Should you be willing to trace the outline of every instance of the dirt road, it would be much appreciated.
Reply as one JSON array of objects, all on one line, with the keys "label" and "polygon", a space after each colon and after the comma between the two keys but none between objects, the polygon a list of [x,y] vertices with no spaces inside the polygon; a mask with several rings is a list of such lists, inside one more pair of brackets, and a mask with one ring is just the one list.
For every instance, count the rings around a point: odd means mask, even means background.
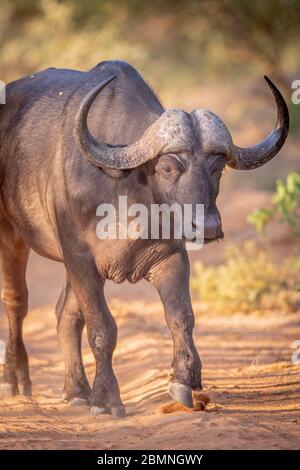
[{"label": "dirt road", "polygon": [[[167,376],[172,350],[170,337],[164,322],[161,307],[158,303],[146,305],[140,302],[123,303],[113,301],[113,309],[120,328],[119,341],[115,356],[115,368],[128,414],[126,420],[114,419],[110,416],[91,417],[87,408],[71,408],[61,402],[64,368],[63,359],[56,338],[53,307],[37,309],[31,312],[25,328],[26,340],[30,354],[34,394],[31,400],[19,398],[0,401],[0,448],[5,449],[180,449],[253,449],[257,448],[288,449],[300,448],[300,367],[291,364],[292,342],[300,338],[300,323],[296,316],[281,316],[277,313],[264,317],[253,317],[237,316],[225,318],[214,316],[201,319],[200,306],[196,304],[197,321],[196,340],[204,365],[204,383],[212,402],[206,412],[178,412],[171,414],[161,414],[158,407],[169,400],[166,390]],[[85,344],[84,358],[89,378],[93,376],[93,357]]]},{"label": "dirt road", "polygon": [[[63,276],[61,265],[40,258],[35,255],[31,258],[28,275],[31,309],[25,323],[25,339],[29,354],[34,393],[32,399],[17,398],[0,401],[0,448],[5,449],[242,449],[294,449],[300,447],[300,365],[292,365],[293,342],[300,339],[300,314],[287,315],[283,312],[276,312],[263,316],[217,316],[212,312],[206,316],[200,303],[195,302],[196,323],[195,338],[203,363],[203,383],[212,400],[206,412],[181,412],[162,414],[159,407],[170,400],[167,392],[167,375],[171,362],[172,344],[157,295],[145,282],[134,286],[110,284],[107,289],[110,306],[119,326],[119,338],[114,360],[114,365],[128,414],[126,420],[115,419],[110,416],[91,417],[87,408],[72,408],[62,403],[61,396],[64,377],[63,357],[57,341],[53,301],[57,299]],[[266,194],[250,194],[243,193],[242,197],[226,198],[222,210],[227,239],[239,242],[249,236],[249,226],[244,225],[246,214],[256,206],[260,206],[266,198]],[[216,263],[222,255],[224,245],[213,245],[205,248],[200,258]],[[85,341],[84,348],[84,360],[90,382],[93,376],[93,357]],[[0,313],[0,339],[5,340],[7,335],[6,317]]]}]

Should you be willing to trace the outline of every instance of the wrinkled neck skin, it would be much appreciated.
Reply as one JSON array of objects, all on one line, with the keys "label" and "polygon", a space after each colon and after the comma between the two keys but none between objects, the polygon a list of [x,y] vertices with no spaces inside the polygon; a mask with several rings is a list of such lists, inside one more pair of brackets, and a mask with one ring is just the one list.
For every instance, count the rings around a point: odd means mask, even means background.
[{"label": "wrinkled neck skin", "polygon": [[162,204],[163,196],[157,185],[154,175],[154,162],[149,162],[142,166],[124,173],[121,177],[114,177],[119,173],[113,172],[113,177],[107,172],[93,166],[81,156],[73,160],[73,165],[68,165],[66,172],[65,186],[66,190],[63,195],[58,191],[55,201],[55,207],[60,238],[63,244],[76,247],[76,238],[81,240],[80,249],[91,252],[98,269],[104,280],[110,279],[118,283],[127,280],[134,283],[143,278],[152,281],[158,272],[161,262],[176,252],[181,252],[185,250],[185,242],[180,240],[122,239],[97,239],[96,228],[101,218],[96,215],[97,207],[101,204],[110,204],[117,209],[120,196],[127,196],[128,207],[137,203],[142,204],[147,208],[150,215],[151,204]]}]

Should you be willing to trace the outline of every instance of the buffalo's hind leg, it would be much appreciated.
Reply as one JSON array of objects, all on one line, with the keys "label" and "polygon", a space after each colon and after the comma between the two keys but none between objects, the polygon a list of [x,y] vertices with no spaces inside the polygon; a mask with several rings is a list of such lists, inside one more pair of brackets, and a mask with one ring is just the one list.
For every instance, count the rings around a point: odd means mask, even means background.
[{"label": "buffalo's hind leg", "polygon": [[9,325],[9,332],[8,341],[6,349],[6,362],[4,366],[4,373],[1,385],[1,396],[12,396],[18,393],[27,396],[31,396],[31,382],[29,372],[28,356],[23,341],[22,333],[23,321],[27,313],[28,307],[28,293],[25,279],[25,275],[29,252],[29,248],[6,220],[1,219],[0,246],[0,257],[2,277],[2,298]]},{"label": "buffalo's hind leg", "polygon": [[85,324],[84,318],[79,308],[77,300],[69,281],[67,280],[64,288],[61,294],[56,307],[58,338],[64,354],[66,371],[64,388],[63,393],[63,399],[71,405],[87,404],[89,402],[91,390],[88,381],[86,377],[82,360],[81,347],[82,332]]}]

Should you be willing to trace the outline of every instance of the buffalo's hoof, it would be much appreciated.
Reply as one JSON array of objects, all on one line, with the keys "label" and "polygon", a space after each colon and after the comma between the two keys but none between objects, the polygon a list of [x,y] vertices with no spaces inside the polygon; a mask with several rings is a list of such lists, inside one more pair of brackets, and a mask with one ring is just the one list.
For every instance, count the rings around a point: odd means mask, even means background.
[{"label": "buffalo's hoof", "polygon": [[102,407],[92,406],[90,411],[91,415],[96,416],[106,414],[108,413],[108,410],[106,408]]},{"label": "buffalo's hoof", "polygon": [[126,410],[124,406],[119,406],[115,407],[111,407],[110,412],[113,417],[122,418],[126,417]]},{"label": "buffalo's hoof", "polygon": [[72,407],[87,406],[89,406],[89,403],[87,399],[79,397],[74,397],[68,401],[68,405]]},{"label": "buffalo's hoof", "polygon": [[96,416],[106,414],[111,414],[113,417],[118,418],[122,418],[126,417],[126,411],[124,406],[108,407],[102,407],[92,406],[90,411],[91,415]]},{"label": "buffalo's hoof", "polygon": [[8,398],[12,397],[16,395],[16,387],[11,384],[7,383],[4,383],[0,384],[0,397],[4,398]]},{"label": "buffalo's hoof", "polygon": [[186,407],[191,408],[193,408],[192,389],[186,385],[173,382],[171,382],[170,381],[168,390],[170,395],[173,399]]}]

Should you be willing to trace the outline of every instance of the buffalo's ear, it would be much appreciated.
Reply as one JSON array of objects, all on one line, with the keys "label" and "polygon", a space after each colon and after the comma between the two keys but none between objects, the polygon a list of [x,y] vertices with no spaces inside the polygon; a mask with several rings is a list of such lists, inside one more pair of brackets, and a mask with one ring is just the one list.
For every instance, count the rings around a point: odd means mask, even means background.
[{"label": "buffalo's ear", "polygon": [[114,169],[102,167],[101,170],[108,176],[112,178],[116,178],[120,179],[125,178],[131,173],[131,170],[128,170]]}]

